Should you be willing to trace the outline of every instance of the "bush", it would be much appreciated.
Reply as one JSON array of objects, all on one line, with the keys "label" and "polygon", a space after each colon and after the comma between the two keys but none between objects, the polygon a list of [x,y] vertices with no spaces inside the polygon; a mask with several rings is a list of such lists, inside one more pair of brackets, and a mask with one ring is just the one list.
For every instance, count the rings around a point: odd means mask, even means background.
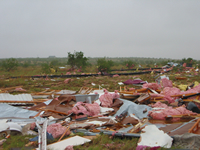
[{"label": "bush", "polygon": [[16,59],[12,58],[8,59],[7,59],[2,62],[2,69],[3,67],[6,71],[10,71],[16,69],[18,65],[18,61]]},{"label": "bush", "polygon": [[85,67],[86,67],[88,63],[87,64],[88,58],[84,57],[84,53],[80,51],[80,52],[73,51],[75,52],[72,54],[69,52],[68,53],[68,59],[67,64],[71,66],[72,70],[77,69],[85,69]]},{"label": "bush", "polygon": [[106,60],[106,58],[101,58],[97,60],[97,67],[99,72],[101,72],[101,74],[106,73],[107,73],[111,72],[111,68],[114,64],[115,63],[111,60]]}]

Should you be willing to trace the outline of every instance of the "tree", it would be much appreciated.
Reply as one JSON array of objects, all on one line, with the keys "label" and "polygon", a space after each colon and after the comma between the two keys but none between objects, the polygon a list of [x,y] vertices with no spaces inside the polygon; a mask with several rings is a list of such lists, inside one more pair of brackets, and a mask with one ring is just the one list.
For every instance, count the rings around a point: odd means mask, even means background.
[{"label": "tree", "polygon": [[97,60],[97,66],[99,73],[100,71],[102,75],[105,71],[107,73],[111,72],[111,68],[114,64],[115,63],[111,60],[106,60],[105,56],[104,58],[101,58]]},{"label": "tree", "polygon": [[16,68],[18,65],[18,61],[17,60],[13,58],[8,58],[10,59],[7,59],[2,62],[2,66],[6,71],[10,71],[16,69]]},{"label": "tree", "polygon": [[187,64],[187,67],[192,67],[193,64],[197,62],[191,58],[186,58],[188,59],[184,58],[182,60],[182,64],[185,63]]},{"label": "tree", "polygon": [[70,65],[73,70],[77,68],[78,69],[85,69],[85,68],[87,65],[88,58],[84,57],[83,51],[82,53],[81,51],[79,52],[74,51],[74,52],[72,55],[69,51],[68,54],[68,59],[67,64]]}]

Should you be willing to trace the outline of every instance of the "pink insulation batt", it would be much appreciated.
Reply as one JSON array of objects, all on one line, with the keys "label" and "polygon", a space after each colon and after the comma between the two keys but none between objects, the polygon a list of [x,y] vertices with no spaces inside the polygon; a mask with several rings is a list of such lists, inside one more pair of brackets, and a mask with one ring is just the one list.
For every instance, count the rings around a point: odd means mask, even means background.
[{"label": "pink insulation batt", "polygon": [[173,87],[165,87],[163,90],[163,92],[162,90],[160,94],[169,96],[174,95],[179,95],[181,91],[180,90],[180,89]]},{"label": "pink insulation batt", "polygon": [[105,90],[104,94],[100,96],[99,100],[100,100],[102,108],[103,107],[111,107],[113,103],[113,99],[116,99],[120,97],[120,96],[117,92],[116,90],[115,93],[112,94],[110,93],[106,90]]},{"label": "pink insulation batt", "polygon": [[[157,102],[156,104],[152,105],[152,107],[166,108],[164,109],[157,110],[155,111],[156,110],[149,111],[149,117],[150,115],[153,119],[158,120],[165,120],[165,117],[172,115],[183,115],[187,114],[194,115],[198,113],[193,113],[192,111],[188,110],[183,106],[175,108],[170,107],[164,104],[161,104]],[[173,118],[173,121],[177,121],[181,118]]]},{"label": "pink insulation batt", "polygon": [[168,96],[170,95],[166,95],[158,94],[150,93],[151,97],[151,98],[162,97],[163,97],[163,99],[169,102],[170,103],[171,103],[175,102],[175,98]]},{"label": "pink insulation batt", "polygon": [[100,108],[99,104],[95,102],[92,104],[80,102],[77,102],[75,106],[70,110],[69,109],[68,113],[72,113],[77,114],[82,113],[89,116],[94,116],[99,114],[100,112]]},{"label": "pink insulation batt", "polygon": [[180,89],[173,87],[165,87],[163,90],[163,92],[162,90],[160,94],[164,95],[164,100],[166,100],[170,103],[176,102],[174,101],[179,97],[171,97],[169,96],[175,95],[179,95],[181,93]]},{"label": "pink insulation batt", "polygon": [[167,79],[168,78],[163,78],[162,80],[161,78],[161,83],[162,87],[173,87],[173,85],[172,81]]},{"label": "pink insulation batt", "polygon": [[[200,85],[199,85],[195,87],[186,91],[182,91],[178,88],[172,87],[174,88],[169,87],[165,87],[161,93],[159,94],[163,95],[168,96],[168,97],[174,95],[179,95],[190,94],[195,93],[193,94],[198,93],[200,92]],[[175,102],[175,99],[179,98],[177,97],[171,97],[173,101],[174,100]],[[196,97],[191,97],[188,99],[193,99]]]},{"label": "pink insulation batt", "polygon": [[[193,94],[200,93],[200,83],[199,85],[186,91],[181,91],[180,95],[181,94],[190,94],[195,93]],[[188,99],[193,99],[197,97],[195,97],[191,97]]]},{"label": "pink insulation batt", "polygon": [[114,93],[112,93],[112,98],[115,99],[119,98],[121,96],[119,95],[117,90],[116,89]]},{"label": "pink insulation batt", "polygon": [[[58,123],[54,123],[56,124],[52,124],[47,127],[47,132],[53,134],[51,135],[55,138],[58,138],[66,131],[67,127],[65,127]],[[69,132],[68,132],[64,135],[69,135]]]},{"label": "pink insulation batt", "polygon": [[[172,97],[170,96],[177,95],[181,95],[195,93],[193,94],[198,93],[200,92],[200,85],[199,85],[195,87],[186,91],[182,91],[178,88],[174,87],[166,87],[162,90],[160,94],[156,94],[152,93],[150,94],[151,96],[151,98],[160,97],[164,97],[162,98],[170,103],[176,102],[175,101],[176,99],[180,97]],[[191,97],[188,99],[193,99],[196,97]]]},{"label": "pink insulation batt", "polygon": [[155,108],[153,107],[160,108],[168,108],[168,106],[166,104],[162,103],[159,101],[154,104],[150,106],[152,107]]},{"label": "pink insulation batt", "polygon": [[154,90],[160,89],[161,87],[159,84],[155,83],[145,83],[144,85],[143,83],[143,88],[150,88]]}]

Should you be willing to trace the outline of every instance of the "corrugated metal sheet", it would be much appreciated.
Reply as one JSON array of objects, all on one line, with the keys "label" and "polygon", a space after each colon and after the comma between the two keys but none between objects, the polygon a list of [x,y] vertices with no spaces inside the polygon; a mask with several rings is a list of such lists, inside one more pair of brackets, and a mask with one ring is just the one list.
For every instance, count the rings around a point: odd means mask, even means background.
[{"label": "corrugated metal sheet", "polygon": [[30,116],[35,116],[38,112],[25,109],[24,109],[17,107],[11,106],[7,104],[0,104],[0,119],[8,118],[6,119],[13,118],[25,118],[29,119]]},{"label": "corrugated metal sheet", "polygon": [[33,99],[31,95],[32,94],[22,94],[14,95],[7,93],[1,93],[0,96],[0,100],[6,100],[21,101],[32,101]]},{"label": "corrugated metal sheet", "polygon": [[[0,93],[0,100],[5,101],[33,101],[33,99],[31,95],[32,94],[22,94],[14,95],[7,93]],[[26,104],[24,103],[9,103],[12,104]]]}]

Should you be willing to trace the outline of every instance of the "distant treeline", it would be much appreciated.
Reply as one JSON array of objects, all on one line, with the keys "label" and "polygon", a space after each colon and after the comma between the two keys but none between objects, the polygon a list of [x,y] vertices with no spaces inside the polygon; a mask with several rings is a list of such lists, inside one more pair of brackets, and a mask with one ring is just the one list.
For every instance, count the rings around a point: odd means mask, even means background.
[{"label": "distant treeline", "polygon": [[[199,60],[194,60],[191,58],[176,59],[162,58],[154,58],[136,57],[92,57],[87,57],[88,59],[88,63],[91,65],[95,65],[97,64],[97,60],[102,58],[106,58],[106,60],[110,60],[113,61],[115,66],[122,65],[127,62],[130,61],[135,65],[135,67],[139,65],[144,65],[148,67],[154,67],[155,65],[160,66],[166,65],[168,62],[172,62],[180,64],[185,62],[189,64],[192,59],[193,64],[199,64],[200,62]],[[44,64],[52,64],[55,66],[65,66],[67,65],[68,57],[56,57],[50,58],[52,57],[45,58],[41,58],[37,57],[39,58],[15,58],[18,62],[18,66],[26,67],[31,66],[40,66]],[[5,60],[7,59],[0,59],[0,65]]]},{"label": "distant treeline", "polygon": [[[182,60],[175,59],[159,58],[154,58],[136,57],[105,57],[107,60],[111,60],[116,64],[121,64],[125,62],[130,60],[138,64],[144,65],[145,64],[166,64],[168,62],[176,62],[178,63],[182,61]],[[59,63],[59,65],[67,65],[67,61],[68,59],[67,57],[63,57],[45,58],[41,58],[37,57],[39,58],[16,58],[14,59],[18,60],[19,64],[27,64],[35,66],[36,65],[40,65],[44,63],[49,63],[53,61],[58,61]],[[103,58],[103,57],[88,57],[88,62],[93,65],[95,65],[98,59]],[[6,59],[0,59],[0,62],[4,60]]]}]

